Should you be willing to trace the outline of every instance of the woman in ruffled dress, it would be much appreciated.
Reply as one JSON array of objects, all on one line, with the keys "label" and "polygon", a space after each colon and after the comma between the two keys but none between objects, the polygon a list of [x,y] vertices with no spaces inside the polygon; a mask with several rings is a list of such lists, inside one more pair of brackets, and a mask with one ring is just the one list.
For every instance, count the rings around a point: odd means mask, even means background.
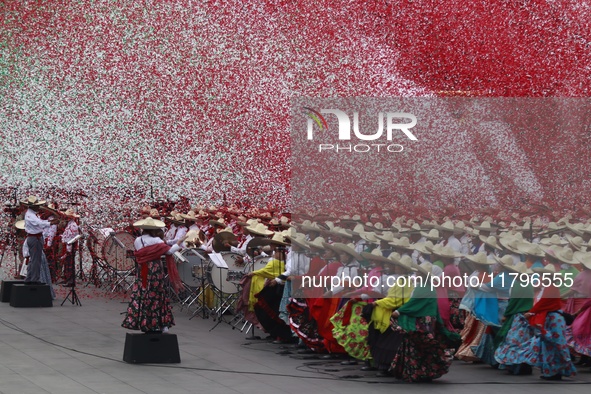
[{"label": "woman in ruffled dress", "polygon": [[411,382],[424,382],[439,378],[448,372],[453,358],[447,350],[459,346],[461,340],[458,334],[448,330],[440,316],[438,310],[437,294],[432,288],[428,279],[431,273],[432,267],[431,263],[425,262],[418,267],[418,274],[425,281],[417,281],[417,285],[414,289],[410,300],[392,313],[391,329],[400,335],[402,339],[391,365],[391,374],[400,379]]}]

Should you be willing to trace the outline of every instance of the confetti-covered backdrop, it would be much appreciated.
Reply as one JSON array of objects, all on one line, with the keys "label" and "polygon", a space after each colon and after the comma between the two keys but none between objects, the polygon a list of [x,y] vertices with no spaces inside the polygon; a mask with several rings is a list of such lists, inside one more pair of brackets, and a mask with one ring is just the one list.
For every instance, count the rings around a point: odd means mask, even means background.
[{"label": "confetti-covered backdrop", "polygon": [[[34,1],[2,1],[0,34],[0,182],[7,199],[15,189],[20,199],[30,191],[49,194],[80,192],[92,199],[94,205],[117,206],[120,201],[141,201],[157,195],[169,197],[188,196],[192,202],[242,201],[247,204],[289,206],[290,151],[289,146],[290,99],[297,97],[415,96],[419,95],[464,96],[588,96],[591,77],[589,4],[575,0],[466,2],[461,0],[235,1],[160,0]],[[515,163],[544,161],[544,165],[527,167],[539,181],[547,204],[553,203],[552,195],[567,192],[557,205],[569,200],[588,201],[584,180],[589,168],[589,130],[584,127],[571,139],[523,127],[512,141],[523,156]],[[486,141],[474,142],[471,157],[495,175]],[[448,186],[434,182],[433,199]],[[491,187],[502,188],[502,184],[494,179]],[[519,176],[519,167],[512,169],[512,176]]]}]

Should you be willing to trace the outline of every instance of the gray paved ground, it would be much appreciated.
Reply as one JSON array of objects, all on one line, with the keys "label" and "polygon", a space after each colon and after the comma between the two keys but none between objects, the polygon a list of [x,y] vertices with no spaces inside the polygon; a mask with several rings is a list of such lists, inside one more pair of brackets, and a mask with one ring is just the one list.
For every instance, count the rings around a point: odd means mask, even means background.
[{"label": "gray paved ground", "polygon": [[[358,366],[342,366],[337,362],[323,362],[316,360],[303,360],[295,354],[280,355],[276,353],[287,350],[263,341],[247,341],[244,334],[224,323],[210,332],[215,322],[198,318],[189,321],[189,314],[175,310],[176,325],[172,332],[178,334],[182,363],[158,366],[130,364],[122,362],[123,350],[126,330],[120,327],[126,304],[121,302],[123,298],[110,299],[99,290],[80,289],[83,307],[69,305],[59,306],[65,295],[65,289],[59,289],[54,308],[29,309],[13,308],[5,303],[0,304],[0,393],[291,393],[390,393],[397,390],[408,392],[498,393],[502,392],[539,393],[590,393],[591,373],[587,367],[575,377],[559,383],[540,382],[537,371],[531,376],[509,376],[485,366],[455,362],[449,374],[431,384],[408,384],[389,379],[380,379],[360,371]],[[342,378],[351,374],[358,378]]]}]

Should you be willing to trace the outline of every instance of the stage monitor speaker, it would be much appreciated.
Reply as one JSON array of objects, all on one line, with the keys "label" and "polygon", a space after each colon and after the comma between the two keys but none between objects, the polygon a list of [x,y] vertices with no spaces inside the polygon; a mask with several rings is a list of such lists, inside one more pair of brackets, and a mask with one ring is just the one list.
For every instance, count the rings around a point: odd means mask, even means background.
[{"label": "stage monitor speaker", "polygon": [[12,287],[10,299],[10,306],[15,307],[53,307],[51,292],[49,285],[43,284],[38,284],[26,283],[24,284],[14,284]]},{"label": "stage monitor speaker", "polygon": [[177,336],[173,334],[151,333],[127,333],[125,343],[123,361],[130,363],[180,363],[180,357]]},{"label": "stage monitor speaker", "polygon": [[6,302],[6,303],[10,302],[10,298],[13,284],[23,284],[25,280],[3,280],[1,283],[1,287],[0,291],[1,295],[0,302]]}]

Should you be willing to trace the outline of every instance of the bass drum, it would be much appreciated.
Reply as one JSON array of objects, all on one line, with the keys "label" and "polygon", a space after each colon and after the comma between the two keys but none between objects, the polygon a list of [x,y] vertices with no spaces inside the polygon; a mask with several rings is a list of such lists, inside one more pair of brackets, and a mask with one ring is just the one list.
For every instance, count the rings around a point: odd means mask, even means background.
[{"label": "bass drum", "polygon": [[253,266],[253,271],[254,271],[265,268],[265,267],[270,260],[272,256],[258,256],[254,259]]},{"label": "bass drum", "polygon": [[[129,258],[127,252],[135,250],[134,244],[135,240],[134,236],[131,234],[123,231],[119,231],[109,236],[104,242],[102,248],[102,252],[103,260],[107,262],[113,268],[118,271],[128,271],[135,268],[135,261],[133,258]],[[123,248],[118,244],[122,244]]]},{"label": "bass drum", "polygon": [[107,238],[115,231],[111,228],[104,228],[100,229],[91,231],[87,240],[87,246],[92,257],[95,257],[101,260],[104,260],[103,251],[103,247]]},{"label": "bass drum", "polygon": [[244,264],[242,261],[242,256],[236,253],[230,252],[222,252],[221,254],[228,267],[228,269],[217,267],[214,263],[210,261],[207,274],[208,279],[211,285],[221,293],[234,294],[239,292],[239,288],[236,284],[236,281],[240,275],[237,273],[244,273]]},{"label": "bass drum", "polygon": [[182,281],[188,286],[192,288],[197,288],[201,286],[204,278],[204,274],[203,270],[207,267],[202,266],[205,263],[201,255],[195,254],[193,249],[188,248],[181,251],[180,254],[189,261],[186,263],[177,260],[177,270]]}]

